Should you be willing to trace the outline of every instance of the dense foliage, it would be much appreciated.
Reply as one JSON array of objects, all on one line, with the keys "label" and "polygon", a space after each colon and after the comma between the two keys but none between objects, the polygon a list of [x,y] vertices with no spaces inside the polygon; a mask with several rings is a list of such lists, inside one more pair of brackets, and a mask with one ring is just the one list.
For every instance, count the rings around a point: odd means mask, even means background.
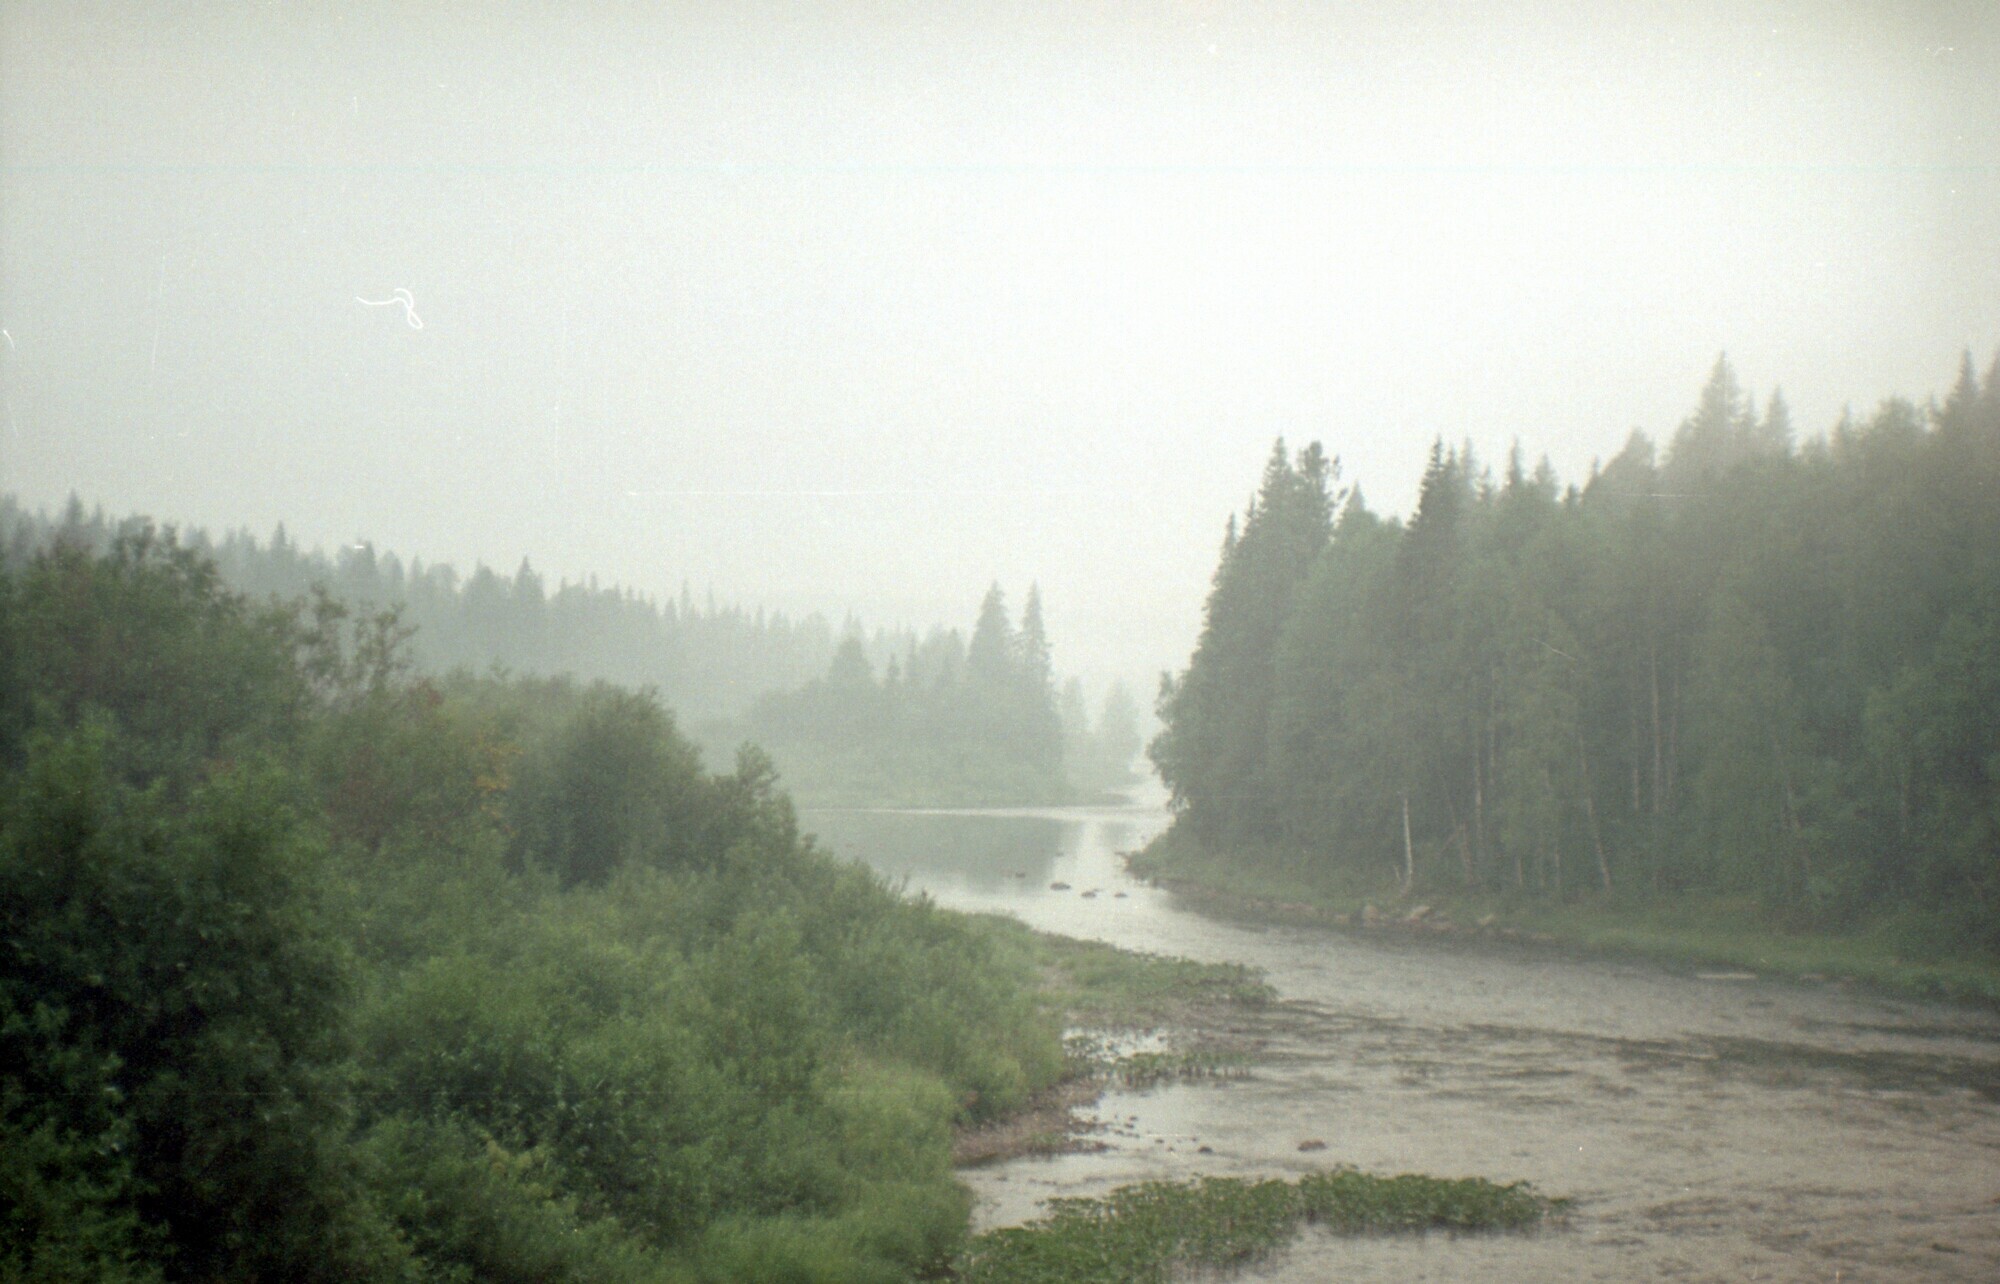
[{"label": "dense foliage", "polygon": [[1981,381],[1968,357],[1948,398],[1923,410],[1899,400],[1800,447],[1778,394],[1759,413],[1722,360],[1663,456],[1639,433],[1580,488],[1561,489],[1547,465],[1528,472],[1517,449],[1497,479],[1464,450],[1434,447],[1412,517],[1387,521],[1335,486],[1335,470],[1315,445],[1291,459],[1280,443],[1240,529],[1232,522],[1190,667],[1162,683],[1162,733],[1150,748],[1180,813],[1171,839],[1226,859],[1277,859],[1331,885],[1477,889],[1534,898],[1715,896],[1755,905],[1777,922],[1824,927],[1897,924],[1915,948],[2000,952],[2000,360]]},{"label": "dense foliage", "polygon": [[903,1279],[950,1259],[964,1235],[966,1198],[947,1171],[951,1124],[1006,1109],[1061,1072],[1059,1034],[1028,997],[1033,961],[1012,935],[895,896],[870,874],[816,853],[759,753],[710,775],[653,696],[565,681],[413,677],[395,615],[351,616],[329,598],[290,610],[255,609],[173,539],[135,530],[98,552],[57,541],[0,572],[0,1281]]},{"label": "dense foliage", "polygon": [[[981,804],[1060,802],[1071,796],[1071,770],[1085,787],[1102,788],[1125,782],[1120,769],[1138,749],[1136,717],[1113,690],[1101,732],[1092,730],[1079,687],[1058,703],[1048,638],[1038,591],[1031,587],[1016,628],[999,587],[988,590],[968,642],[955,631],[938,631],[888,660],[879,680],[859,637],[851,634],[837,648],[825,678],[759,700],[742,732],[771,751],[802,798],[850,803]],[[1122,763],[1110,762],[1123,749]]]}]

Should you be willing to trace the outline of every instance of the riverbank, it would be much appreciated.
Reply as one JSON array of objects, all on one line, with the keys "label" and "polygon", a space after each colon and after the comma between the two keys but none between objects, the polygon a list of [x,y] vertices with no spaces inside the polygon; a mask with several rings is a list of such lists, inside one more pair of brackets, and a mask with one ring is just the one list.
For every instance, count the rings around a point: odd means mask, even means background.
[{"label": "riverbank", "polygon": [[1111,1084],[1210,1076],[1244,1064],[1251,1051],[1237,1032],[1243,1017],[1270,1004],[1275,993],[1256,970],[1239,964],[1213,964],[1119,949],[1103,943],[1034,931],[1009,918],[993,917],[984,923],[1003,943],[1032,957],[1039,979],[1038,1001],[1065,1032],[1066,1070],[1064,1077],[1004,1116],[958,1127],[953,1136],[952,1166],[964,1168],[1032,1155],[1051,1155],[1095,1148],[1077,1111],[1093,1103]]},{"label": "riverbank", "polygon": [[[1225,1082],[1104,1083],[1084,1150],[960,1168],[976,1237],[1045,1220],[1059,1201],[1086,1199],[1096,1211],[1128,1187],[1213,1177],[1289,1182],[1339,1164],[1374,1174],[1479,1175],[1575,1199],[1564,1230],[1547,1234],[1330,1236],[1310,1227],[1252,1274],[1276,1282],[1334,1278],[1527,1280],[1668,1278],[1927,1280],[1945,1263],[1965,1277],[2000,1278],[2000,1239],[1982,1182],[2000,1138],[2000,1014],[1896,1001],[1854,985],[1714,982],[1696,974],[1744,968],[1619,966],[1580,950],[1395,929],[1297,930],[1208,912],[1129,873],[1123,859],[1169,823],[1164,810],[1133,807],[1063,814],[831,814],[828,850],[868,855],[894,883],[947,909],[1008,917],[1039,931],[1202,961],[1248,964],[1280,994],[1261,1010],[1224,1009],[1250,1056]],[[1032,955],[1016,971],[1040,989]]]},{"label": "riverbank", "polygon": [[1646,959],[1666,965],[1789,978],[1805,983],[1859,984],[1896,993],[2000,1007],[2000,965],[1981,960],[1913,957],[1912,931],[1887,925],[1847,935],[1773,928],[1750,903],[1712,898],[1643,903],[1611,900],[1593,892],[1556,905],[1495,894],[1398,895],[1395,889],[1328,886],[1317,872],[1272,854],[1237,854],[1228,862],[1169,830],[1138,851],[1127,853],[1128,868],[1135,874],[1188,900],[1208,913],[1259,920],[1317,924],[1339,930],[1400,932],[1497,938]]},{"label": "riverbank", "polygon": [[[1523,1230],[1566,1215],[1569,1200],[1545,1197],[1525,1182],[1498,1183],[1481,1178],[1442,1179],[1411,1173],[1383,1177],[1340,1164],[1301,1176],[1236,1177],[1195,1173],[1183,1179],[1134,1182],[1094,1197],[1063,1196],[1027,1223],[990,1229],[973,1237],[947,1277],[965,1284],[1024,1284],[1054,1280],[1109,1284],[1161,1284],[1190,1272],[1221,1273],[1252,1265],[1280,1253],[1308,1225],[1332,1235]],[[1031,930],[1009,918],[984,923],[1010,947],[1029,951],[1040,970],[1040,998],[1064,1025],[1069,1073],[1014,1112],[954,1134],[953,1167],[963,1170],[1031,1156],[1048,1157],[1111,1149],[1080,1113],[1108,1090],[1246,1074],[1262,1043],[1254,1029],[1277,995],[1258,970],[1238,963],[1209,963],[1121,949],[1102,943]],[[1325,1150],[1326,1141],[1300,1142],[1300,1151]]]}]

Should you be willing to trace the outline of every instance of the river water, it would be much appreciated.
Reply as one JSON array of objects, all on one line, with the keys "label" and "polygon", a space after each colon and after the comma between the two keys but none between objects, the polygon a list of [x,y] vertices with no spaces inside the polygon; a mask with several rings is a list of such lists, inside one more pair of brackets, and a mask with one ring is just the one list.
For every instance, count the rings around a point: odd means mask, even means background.
[{"label": "river water", "polygon": [[1094,1195],[1133,1181],[1197,1175],[1290,1176],[1343,1162],[1371,1171],[1522,1180],[1576,1202],[1565,1224],[1528,1235],[1337,1238],[1310,1234],[1243,1280],[2000,1280],[2000,1019],[1984,1011],[1880,997],[1829,983],[1783,982],[1568,955],[1548,947],[1407,933],[1250,925],[1203,915],[1125,873],[1121,856],[1166,825],[1159,806],[944,812],[806,811],[802,820],[824,843],[953,908],[1012,914],[1034,927],[1131,948],[1263,968],[1282,1001],[1240,1031],[1260,1048],[1247,1077],[1108,1093],[1090,1111],[1103,1151],[1013,1161],[967,1172],[980,1228],[1028,1221],[1051,1195]]}]

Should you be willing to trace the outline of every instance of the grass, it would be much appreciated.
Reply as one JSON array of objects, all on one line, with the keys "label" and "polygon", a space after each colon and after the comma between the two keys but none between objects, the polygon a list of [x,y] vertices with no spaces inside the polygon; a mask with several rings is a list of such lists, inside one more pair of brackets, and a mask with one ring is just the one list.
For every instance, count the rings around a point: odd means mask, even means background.
[{"label": "grass", "polygon": [[2000,966],[1977,959],[1937,960],[1910,957],[1905,935],[1887,926],[1852,934],[1775,931],[1759,920],[1752,909],[1735,902],[1715,900],[1656,907],[1580,902],[1527,912],[1518,917],[1527,927],[1588,949],[1691,964],[1742,967],[1766,973],[1808,979],[1846,977],[1873,986],[1915,995],[2000,1005]]},{"label": "grass", "polygon": [[1065,1029],[1062,1080],[1032,1095],[1018,1110],[974,1123],[962,1121],[954,1140],[954,1163],[961,1166],[989,1163],[1029,1154],[1058,1154],[1082,1148],[1074,1108],[1095,1097],[1108,1084],[1143,1088],[1166,1082],[1239,1076],[1247,1071],[1248,1057],[1239,1047],[1219,1045],[1211,1036],[1249,1009],[1263,1008],[1275,995],[1256,969],[1234,964],[1206,964],[1033,931],[1016,920],[998,916],[978,916],[979,929],[1000,954],[1039,976],[1037,999],[1046,1022]]},{"label": "grass", "polygon": [[1275,994],[1256,969],[1239,964],[1213,964],[1159,955],[1122,950],[1106,944],[1047,934],[1034,934],[1034,950],[1043,972],[1045,995],[1071,1025],[1111,1028],[1133,1028],[1188,1023],[1207,1010],[1263,1007]]},{"label": "grass", "polygon": [[1782,929],[1771,924],[1750,901],[1713,897],[1647,903],[1607,898],[1593,891],[1559,904],[1499,894],[1422,893],[1400,904],[1392,887],[1329,880],[1325,871],[1276,854],[1241,854],[1227,864],[1170,834],[1132,859],[1133,870],[1242,913],[1263,917],[1337,923],[1358,921],[1366,905],[1374,904],[1392,919],[1417,902],[1432,906],[1435,918],[1463,925],[1490,921],[1485,931],[1530,937],[1601,953],[1635,956],[1671,964],[1736,968],[1808,980],[1843,978],[1906,994],[2000,1006],[2000,964],[1977,958],[1930,958],[1921,924],[1883,923],[1850,933]]},{"label": "grass", "polygon": [[1318,1225],[1336,1234],[1520,1229],[1535,1226],[1565,1204],[1545,1198],[1524,1183],[1502,1185],[1476,1178],[1444,1179],[1413,1175],[1381,1177],[1342,1167],[1294,1181],[1204,1177],[1178,1182],[1150,1182],[1121,1188],[1101,1198],[1053,1199],[1047,1217],[1024,1226],[990,1231],[974,1239],[958,1268],[963,1284],[1164,1284],[1177,1269],[1227,1269],[1251,1264],[1290,1242],[1303,1225]]}]

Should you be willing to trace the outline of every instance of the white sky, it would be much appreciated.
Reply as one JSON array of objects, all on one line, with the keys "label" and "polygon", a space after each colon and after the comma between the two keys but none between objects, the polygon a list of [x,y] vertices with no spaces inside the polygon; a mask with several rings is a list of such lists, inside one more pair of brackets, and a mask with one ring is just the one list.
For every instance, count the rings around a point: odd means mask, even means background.
[{"label": "white sky", "polygon": [[1406,512],[1431,438],[1471,439],[1496,462],[1515,438],[1576,482],[1636,426],[1664,439],[1723,349],[1760,399],[1780,383],[1806,433],[1889,395],[1941,392],[1968,345],[1983,368],[2000,341],[2000,12],[1994,4],[713,4],[110,4],[12,2],[0,11],[1,489],[52,506],[72,490],[110,509],[333,543],[361,536],[403,553],[634,584],[884,623],[968,623],[987,582],[1043,586],[1060,669],[1141,683],[1186,661],[1224,520],[1250,493],[1273,436],[1325,442],[1378,509]]}]

